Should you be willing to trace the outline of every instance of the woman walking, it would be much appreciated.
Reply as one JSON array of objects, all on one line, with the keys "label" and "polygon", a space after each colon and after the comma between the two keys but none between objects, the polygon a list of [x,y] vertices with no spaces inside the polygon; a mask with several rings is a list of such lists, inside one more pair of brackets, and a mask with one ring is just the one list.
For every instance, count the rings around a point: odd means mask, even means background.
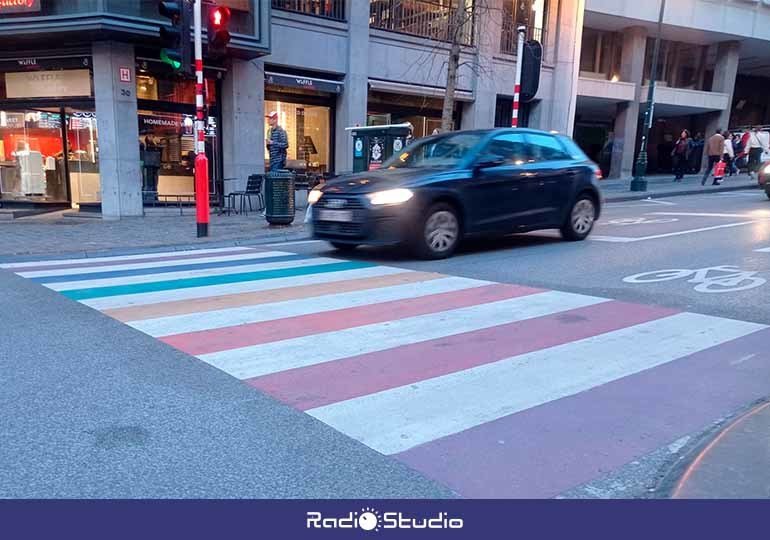
[{"label": "woman walking", "polygon": [[764,149],[758,131],[758,127],[754,126],[751,130],[746,147],[748,152],[749,164],[749,174],[752,179],[760,168],[761,157]]},{"label": "woman walking", "polygon": [[689,131],[683,130],[679,138],[675,143],[671,155],[673,162],[673,167],[675,175],[675,182],[681,182],[685,174],[689,161],[693,144],[691,140]]},{"label": "woman walking", "polygon": [[724,154],[723,159],[726,165],[726,170],[731,178],[735,173],[735,153],[733,143],[733,136],[729,131],[725,131],[723,135],[725,139],[724,148]]}]

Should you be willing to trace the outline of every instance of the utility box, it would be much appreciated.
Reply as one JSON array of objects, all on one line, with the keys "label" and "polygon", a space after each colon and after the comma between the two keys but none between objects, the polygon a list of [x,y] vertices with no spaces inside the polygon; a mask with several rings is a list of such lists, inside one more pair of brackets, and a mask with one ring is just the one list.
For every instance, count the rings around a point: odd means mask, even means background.
[{"label": "utility box", "polygon": [[402,124],[345,128],[352,133],[353,140],[353,172],[361,172],[379,169],[385,161],[394,155],[400,153],[406,145],[412,131],[411,123]]}]

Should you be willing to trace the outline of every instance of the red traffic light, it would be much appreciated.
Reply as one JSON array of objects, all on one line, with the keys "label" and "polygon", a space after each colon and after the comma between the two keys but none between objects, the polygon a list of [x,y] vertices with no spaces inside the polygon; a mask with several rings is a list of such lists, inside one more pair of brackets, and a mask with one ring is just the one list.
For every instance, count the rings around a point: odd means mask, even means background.
[{"label": "red traffic light", "polygon": [[226,28],[228,25],[230,18],[230,9],[222,6],[218,6],[211,9],[209,14],[210,18],[211,24],[215,29]]}]

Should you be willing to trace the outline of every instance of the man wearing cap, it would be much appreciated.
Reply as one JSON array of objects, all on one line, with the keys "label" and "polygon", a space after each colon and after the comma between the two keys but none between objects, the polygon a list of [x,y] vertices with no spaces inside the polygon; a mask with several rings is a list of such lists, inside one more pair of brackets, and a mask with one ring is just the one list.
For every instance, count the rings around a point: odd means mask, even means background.
[{"label": "man wearing cap", "polygon": [[277,171],[285,168],[286,162],[288,144],[288,137],[286,132],[278,123],[278,112],[272,111],[268,116],[270,127],[266,140],[266,145],[269,152],[269,171]]}]

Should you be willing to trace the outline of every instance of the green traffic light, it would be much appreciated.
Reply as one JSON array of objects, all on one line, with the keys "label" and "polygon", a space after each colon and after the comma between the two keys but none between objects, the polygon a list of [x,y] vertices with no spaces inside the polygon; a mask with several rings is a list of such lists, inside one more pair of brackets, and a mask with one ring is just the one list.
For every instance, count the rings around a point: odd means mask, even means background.
[{"label": "green traffic light", "polygon": [[175,70],[180,70],[182,65],[181,61],[173,59],[174,58],[169,57],[167,49],[162,49],[161,51],[160,58],[163,62],[169,64]]}]

